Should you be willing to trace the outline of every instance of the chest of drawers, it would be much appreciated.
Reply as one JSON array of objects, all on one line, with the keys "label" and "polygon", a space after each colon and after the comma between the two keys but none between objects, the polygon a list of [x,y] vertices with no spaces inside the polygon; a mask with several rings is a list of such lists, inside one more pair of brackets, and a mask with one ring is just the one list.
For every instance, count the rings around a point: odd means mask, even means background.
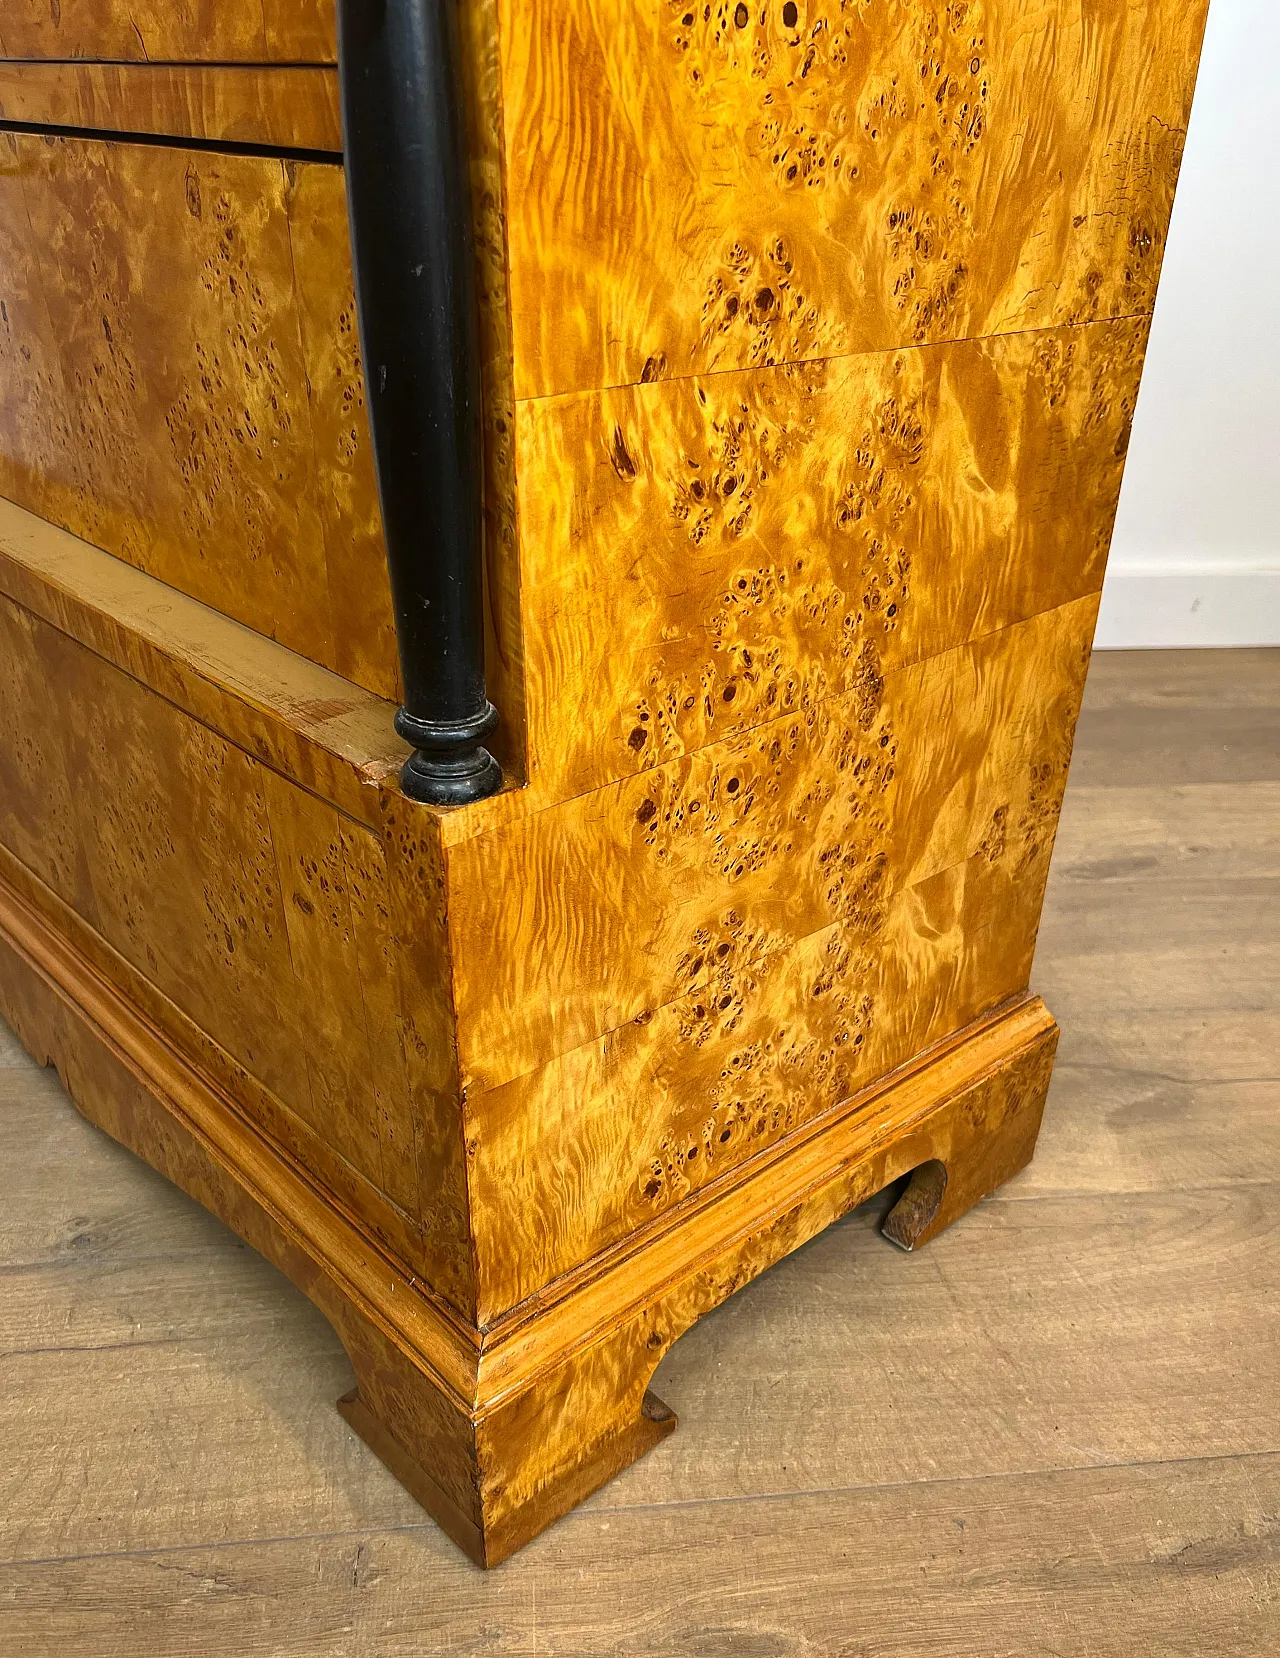
[{"label": "chest of drawers", "polygon": [[1030,986],[1032,953],[1193,87],[1204,0],[585,0],[571,8],[539,0],[344,0],[342,68],[327,0],[10,1],[0,32],[0,1006],[33,1053],[56,1064],[79,1107],[273,1258],[334,1323],[357,1373],[346,1416],[455,1539],[485,1565],[509,1553],[675,1426],[647,1385],[665,1350],[694,1319],[868,1195],[910,1176],[885,1230],[903,1248],[923,1244],[1032,1156],[1058,1033]]}]

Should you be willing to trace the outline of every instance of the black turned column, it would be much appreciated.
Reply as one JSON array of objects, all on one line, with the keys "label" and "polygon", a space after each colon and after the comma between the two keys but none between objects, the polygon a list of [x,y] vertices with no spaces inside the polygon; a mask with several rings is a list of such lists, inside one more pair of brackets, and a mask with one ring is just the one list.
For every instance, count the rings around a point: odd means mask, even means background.
[{"label": "black turned column", "polygon": [[501,785],[501,768],[480,742],[498,722],[486,693],[483,655],[480,386],[470,198],[454,0],[338,0],[337,13],[346,183],[364,370],[404,689],[395,729],[416,748],[400,774],[405,793],[414,799],[448,806],[482,798]]}]

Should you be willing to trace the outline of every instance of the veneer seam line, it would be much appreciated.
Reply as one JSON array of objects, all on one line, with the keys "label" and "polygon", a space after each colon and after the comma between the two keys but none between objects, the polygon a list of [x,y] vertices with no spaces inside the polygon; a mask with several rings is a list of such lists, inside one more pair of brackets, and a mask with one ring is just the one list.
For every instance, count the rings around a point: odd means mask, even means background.
[{"label": "veneer seam line", "polygon": [[[182,664],[220,697],[227,698],[295,733],[301,742],[312,745],[340,765],[349,766],[372,790],[381,792],[394,775],[397,763],[392,760],[381,777],[370,776],[365,767],[314,737],[290,726],[285,716],[257,705],[249,694],[210,676],[210,672],[142,631],[138,626],[97,602],[80,596],[73,587],[65,585],[0,541],[0,592],[18,607],[69,638],[176,709],[290,783],[340,812],[343,816],[376,832],[374,819],[355,817],[348,809],[271,760],[244,746],[237,738],[173,698],[150,677],[143,677],[134,666],[109,653],[98,641],[82,637],[82,631],[71,631],[59,617],[33,607],[2,581],[5,562],[10,561],[29,575],[32,580],[50,592],[68,594],[73,604],[85,606],[107,617],[112,623],[141,640],[145,646],[168,660]],[[751,724],[742,725],[698,749],[690,749],[620,777],[611,778],[560,799],[548,800],[514,810],[511,816],[498,823],[444,834],[446,851],[460,851],[491,836],[508,836],[514,823],[528,824],[549,811],[563,810],[576,802],[624,788],[636,779],[659,772],[706,749],[768,731],[770,727],[795,717],[795,710],[783,711]],[[1098,599],[1101,586],[1048,605],[1043,609],[1012,619],[939,650],[895,663],[889,672],[896,674],[905,673],[993,640],[1015,628],[1026,626],[1056,611]],[[201,601],[118,559],[131,572],[168,590],[178,601],[209,608]],[[327,673],[333,672],[252,628],[245,629],[254,636]],[[816,710],[852,696],[851,690],[832,689],[811,705]],[[426,807],[435,821],[442,826],[455,815],[445,809]],[[527,782],[503,793],[521,796],[538,785]],[[388,729],[393,705],[364,692],[369,699],[386,707]],[[105,558],[114,559],[115,555],[93,548]],[[354,684],[335,674],[347,686]],[[79,542],[83,539],[63,530]]]},{"label": "veneer seam line", "polygon": [[1053,322],[1020,329],[994,330],[983,333],[920,341],[907,341],[821,356],[783,359],[769,363],[732,365],[699,369],[676,375],[665,375],[652,381],[634,380],[614,382],[601,386],[531,393],[513,399],[517,407],[563,400],[585,399],[615,392],[653,388],[732,375],[759,375],[853,361],[868,357],[891,357],[910,352],[920,352],[1076,330],[1103,329],[1139,321],[1150,322],[1154,311],[1146,310],[1078,321]]},{"label": "veneer seam line", "polygon": [[[562,811],[574,803],[623,789],[641,778],[652,776],[718,747],[764,733],[785,721],[857,696],[852,688],[844,688],[814,699],[805,711],[799,707],[772,714],[755,724],[745,724],[697,748],[683,749],[653,765],[645,766],[559,799],[547,800],[505,820],[445,839],[446,852],[459,852],[488,837],[507,837],[514,823],[528,824],[550,812]],[[989,642],[1018,627],[1026,627],[1051,614],[1078,605],[1099,601],[1102,582],[1097,586],[1068,599],[1054,602],[1043,609],[1018,617],[929,654],[894,663],[885,673],[885,678],[919,669]],[[518,796],[535,785],[526,783],[504,793]],[[452,814],[432,809],[438,820],[447,822]]]}]

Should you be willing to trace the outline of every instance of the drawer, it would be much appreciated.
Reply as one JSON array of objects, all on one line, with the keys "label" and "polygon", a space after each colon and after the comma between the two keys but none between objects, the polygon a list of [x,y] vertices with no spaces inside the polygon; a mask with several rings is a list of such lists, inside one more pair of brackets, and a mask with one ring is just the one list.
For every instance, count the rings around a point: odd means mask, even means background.
[{"label": "drawer", "polygon": [[0,494],[382,696],[398,695],[398,675],[388,580],[364,409],[341,167],[314,161],[11,131],[0,141]]},{"label": "drawer", "polygon": [[337,74],[333,67],[267,67],[243,65],[0,62],[0,124],[158,136],[313,154],[335,160],[342,149]]},{"label": "drawer", "polygon": [[332,63],[335,57],[333,0],[139,0],[7,0],[0,26],[0,55],[12,58],[79,59],[160,63],[183,62],[224,63]]}]

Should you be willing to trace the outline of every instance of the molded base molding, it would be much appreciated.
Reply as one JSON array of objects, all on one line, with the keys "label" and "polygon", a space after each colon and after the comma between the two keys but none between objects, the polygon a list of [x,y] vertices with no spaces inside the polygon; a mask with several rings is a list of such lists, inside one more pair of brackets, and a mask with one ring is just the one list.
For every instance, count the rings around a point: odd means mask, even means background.
[{"label": "molded base molding", "polygon": [[36,1059],[55,1066],[80,1112],[221,1218],[290,1277],[332,1324],[352,1360],[358,1386],[338,1404],[345,1418],[459,1545],[482,1566],[495,1565],[672,1431],[676,1419],[647,1386],[666,1350],[698,1317],[869,1196],[909,1173],[913,1176],[883,1230],[906,1250],[925,1243],[1031,1160],[1057,1041],[1057,1026],[1038,997],[1015,998],[695,1195],[483,1329],[469,1327],[240,1111],[235,1101],[179,1051],[14,887],[0,879],[0,1009]]}]

